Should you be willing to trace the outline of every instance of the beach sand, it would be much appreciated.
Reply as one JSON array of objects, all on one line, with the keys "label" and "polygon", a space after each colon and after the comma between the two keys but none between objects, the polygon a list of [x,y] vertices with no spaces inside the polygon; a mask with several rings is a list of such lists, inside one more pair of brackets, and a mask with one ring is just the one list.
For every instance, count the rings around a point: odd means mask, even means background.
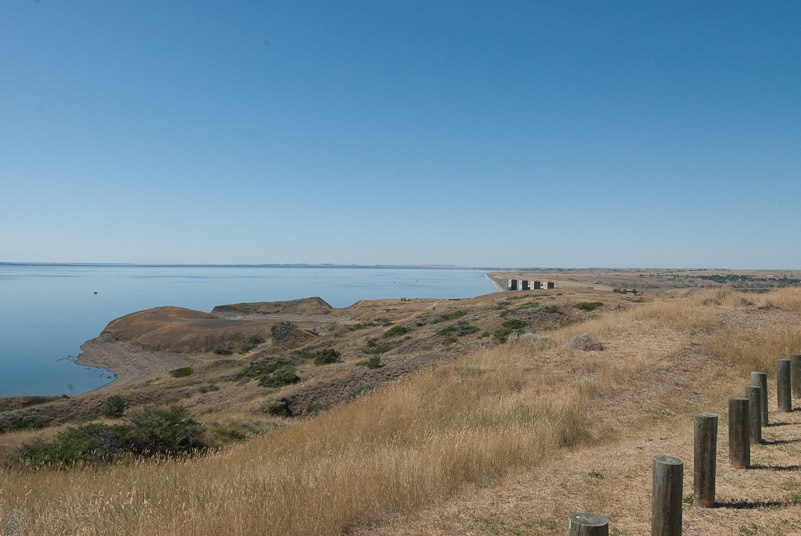
[{"label": "beach sand", "polygon": [[188,359],[175,354],[150,352],[135,343],[117,341],[109,333],[105,333],[84,343],[81,347],[82,352],[74,362],[79,365],[103,368],[111,372],[116,376],[113,381],[95,390],[94,392],[105,392],[117,390],[130,385],[146,381],[174,369],[186,366],[190,363]]}]

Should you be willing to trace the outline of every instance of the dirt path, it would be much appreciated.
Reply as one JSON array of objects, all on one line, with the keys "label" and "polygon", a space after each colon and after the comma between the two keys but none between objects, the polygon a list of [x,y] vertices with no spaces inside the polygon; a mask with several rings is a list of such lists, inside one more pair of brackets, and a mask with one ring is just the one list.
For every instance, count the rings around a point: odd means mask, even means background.
[{"label": "dirt path", "polygon": [[93,392],[105,392],[120,389],[129,385],[142,382],[188,364],[189,360],[176,354],[164,353],[155,353],[144,350],[137,344],[117,341],[108,334],[89,340],[81,346],[82,352],[74,362],[79,365],[103,368],[111,372],[116,376],[113,381],[99,388]]}]

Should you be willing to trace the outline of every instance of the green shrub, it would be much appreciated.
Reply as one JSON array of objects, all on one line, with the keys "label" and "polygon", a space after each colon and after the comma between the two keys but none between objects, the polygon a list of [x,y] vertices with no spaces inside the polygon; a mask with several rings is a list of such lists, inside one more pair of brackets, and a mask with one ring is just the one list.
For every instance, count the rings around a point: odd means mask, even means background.
[{"label": "green shrub", "polygon": [[505,342],[512,333],[520,333],[526,324],[522,321],[518,319],[511,319],[503,322],[502,327],[497,330],[493,335],[493,340],[496,342],[501,343]]},{"label": "green shrub", "polygon": [[214,391],[219,391],[220,387],[214,384],[210,384],[206,386],[202,386],[198,388],[198,391],[203,394]]},{"label": "green shrub", "polygon": [[510,329],[515,330],[523,329],[526,325],[524,321],[517,319],[511,319],[503,322],[502,327]]},{"label": "green shrub", "polygon": [[269,414],[275,416],[286,417],[290,417],[291,413],[288,402],[285,400],[280,400],[275,402],[269,403],[266,407],[265,405],[264,411]]},{"label": "green shrub", "polygon": [[370,369],[374,369],[379,368],[383,366],[380,362],[380,355],[374,355],[374,356],[365,361],[357,362],[356,365],[358,366],[362,366],[366,367]]},{"label": "green shrub", "polygon": [[334,349],[330,348],[326,348],[317,352],[314,359],[314,364],[318,366],[334,363],[339,361],[341,356],[340,352],[339,352]]},{"label": "green shrub", "polygon": [[120,395],[112,395],[105,400],[101,406],[100,410],[100,414],[105,417],[114,418],[118,418],[122,416],[127,404],[125,398]]},{"label": "green shrub", "polygon": [[371,384],[364,384],[349,392],[346,398],[347,402],[376,388],[378,386]]},{"label": "green shrub", "polygon": [[442,340],[442,344],[445,345],[449,345],[454,343],[457,342],[457,339],[453,337],[447,337]]},{"label": "green shrub", "polygon": [[390,342],[384,342],[378,343],[376,339],[367,339],[367,346],[364,348],[362,348],[362,352],[371,355],[377,355],[385,353],[393,349],[396,346]]},{"label": "green shrub", "polygon": [[463,317],[467,315],[467,311],[455,311],[455,312],[444,314],[434,318],[430,323],[440,323],[446,321],[458,319]]},{"label": "green shrub", "polygon": [[285,365],[275,369],[271,374],[263,376],[259,381],[259,385],[263,387],[280,387],[284,385],[297,383],[301,380],[297,375],[293,366],[291,365]]},{"label": "green shrub", "polygon": [[229,349],[223,349],[219,348],[214,350],[214,354],[221,355],[232,355],[232,351]]},{"label": "green shrub", "polygon": [[319,402],[312,402],[307,405],[305,409],[305,414],[316,414],[321,412],[327,409],[327,405]]},{"label": "green shrub", "polygon": [[216,427],[210,430],[211,434],[219,441],[223,443],[240,442],[246,440],[246,435],[241,431],[231,427]]},{"label": "green shrub", "polygon": [[581,310],[589,312],[604,305],[602,302],[581,302],[576,304],[575,303],[575,307]]},{"label": "green shrub", "polygon": [[178,378],[185,377],[191,375],[193,371],[192,367],[183,367],[176,369],[172,370],[169,372],[172,377]]},{"label": "green shrub", "polygon": [[174,454],[198,449],[204,446],[200,439],[204,431],[204,427],[189,417],[186,408],[179,406],[173,406],[167,409],[157,410],[146,408],[139,412],[134,412],[129,415],[132,426],[128,434],[132,450],[140,454]]},{"label": "green shrub", "polygon": [[27,430],[32,430],[42,428],[50,424],[51,418],[41,415],[31,414],[27,414],[17,410],[13,410],[0,413],[0,433],[4,433],[12,431]]},{"label": "green shrub", "polygon": [[91,424],[66,430],[60,433],[51,441],[37,440],[20,448],[19,453],[20,460],[33,466],[46,464],[69,465],[79,462],[92,462],[109,461],[127,453],[143,456],[151,456],[159,454],[176,454],[205,447],[200,438],[204,431],[203,426],[189,417],[186,408],[175,406],[164,410],[154,410],[146,408],[142,411],[129,414],[131,425],[117,425]]},{"label": "green shrub", "polygon": [[404,335],[413,331],[412,328],[407,327],[402,325],[395,325],[386,332],[384,333],[383,337],[388,338],[396,337]]}]

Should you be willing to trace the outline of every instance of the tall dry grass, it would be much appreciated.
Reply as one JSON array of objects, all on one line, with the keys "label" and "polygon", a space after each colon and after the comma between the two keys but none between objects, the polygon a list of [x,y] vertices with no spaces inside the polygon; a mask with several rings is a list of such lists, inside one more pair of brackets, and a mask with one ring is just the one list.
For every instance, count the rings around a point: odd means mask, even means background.
[{"label": "tall dry grass", "polygon": [[[601,415],[636,423],[661,415],[642,401],[645,387],[653,397],[685,397],[681,390],[713,382],[721,393],[740,380],[722,381],[720,371],[766,369],[777,359],[801,348],[801,290],[793,289],[754,297],[728,292],[706,292],[640,304],[549,333],[550,341],[535,337],[461,357],[439,367],[426,370],[318,416],[271,432],[257,440],[202,458],[56,470],[0,469],[0,529],[6,534],[336,534],[395,512],[407,511],[455,491],[468,482],[485,482],[518,466],[538,464],[566,445],[578,444],[586,437],[599,437],[588,420]],[[568,347],[570,337],[588,331],[605,341],[606,351],[588,353]],[[682,360],[681,369],[672,367],[671,359]]]},{"label": "tall dry grass", "polygon": [[86,467],[69,470],[2,470],[1,508],[7,533],[42,534],[334,534],[392,511],[410,508],[454,490],[467,481],[481,481],[503,473],[518,464],[534,464],[563,445],[576,443],[583,433],[580,396],[556,385],[544,386],[525,370],[528,360],[510,347],[470,355],[441,368],[428,370],[316,417],[224,452],[194,460],[148,462],[99,468]]}]

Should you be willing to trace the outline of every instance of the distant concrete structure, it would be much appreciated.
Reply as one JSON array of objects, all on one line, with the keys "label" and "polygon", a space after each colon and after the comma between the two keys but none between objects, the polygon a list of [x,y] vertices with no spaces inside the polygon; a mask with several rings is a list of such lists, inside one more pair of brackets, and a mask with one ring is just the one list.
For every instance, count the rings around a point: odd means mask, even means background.
[{"label": "distant concrete structure", "polygon": [[516,279],[509,279],[508,282],[508,290],[510,290],[514,291],[518,290],[518,280]]},{"label": "distant concrete structure", "polygon": [[521,285],[520,290],[525,291],[530,290],[530,288],[529,281],[524,279],[525,280],[521,280]]},{"label": "distant concrete structure", "polygon": [[532,282],[534,290],[535,289],[540,289],[542,288],[542,284],[539,280],[535,280]]},{"label": "distant concrete structure", "polygon": [[553,281],[547,281],[545,284],[547,289],[554,289],[555,287],[555,285]]}]

